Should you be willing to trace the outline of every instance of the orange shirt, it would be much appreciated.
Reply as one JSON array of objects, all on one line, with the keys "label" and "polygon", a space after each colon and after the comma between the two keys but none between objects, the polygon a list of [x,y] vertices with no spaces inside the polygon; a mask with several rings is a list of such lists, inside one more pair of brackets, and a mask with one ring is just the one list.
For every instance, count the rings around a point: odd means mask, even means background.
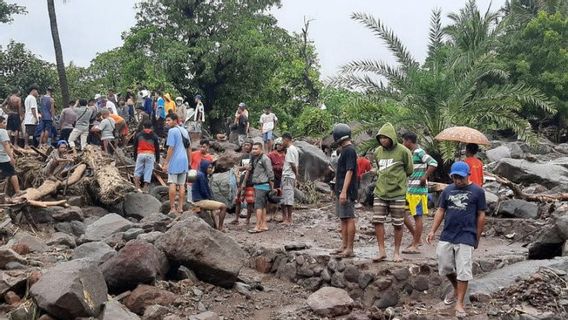
[{"label": "orange shirt", "polygon": [[201,151],[197,149],[197,151],[191,153],[191,168],[199,171],[200,167],[200,164],[201,160],[206,160],[212,162],[213,158],[211,154],[203,155]]},{"label": "orange shirt", "polygon": [[109,117],[113,119],[116,122],[114,123],[119,123],[125,121],[123,120],[125,119],[120,116],[116,114],[111,113],[110,115],[109,113]]},{"label": "orange shirt", "polygon": [[475,157],[466,157],[464,161],[467,163],[470,168],[470,175],[469,180],[473,183],[481,187],[483,186],[484,176],[483,165],[482,161]]}]

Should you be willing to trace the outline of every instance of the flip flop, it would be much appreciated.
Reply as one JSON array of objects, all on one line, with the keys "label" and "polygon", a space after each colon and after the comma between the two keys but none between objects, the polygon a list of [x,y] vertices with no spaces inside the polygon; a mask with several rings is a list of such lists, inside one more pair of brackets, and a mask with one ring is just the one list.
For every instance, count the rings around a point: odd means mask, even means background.
[{"label": "flip flop", "polygon": [[248,233],[254,234],[259,233],[263,232],[261,231],[263,230],[250,229],[249,228]]},{"label": "flip flop", "polygon": [[407,250],[403,250],[402,253],[405,254],[418,254],[422,253],[418,250],[414,250],[408,249]]},{"label": "flip flop", "polygon": [[454,293],[453,295],[453,290],[451,291],[445,295],[444,300],[444,304],[447,305],[452,305],[456,300]]},{"label": "flip flop", "polygon": [[239,225],[240,223],[240,222],[236,220],[232,220],[234,221],[229,222],[229,224],[234,225]]},{"label": "flip flop", "polygon": [[376,263],[380,262],[385,261],[387,257],[385,256],[381,256],[383,257],[376,257],[372,258],[372,262]]},{"label": "flip flop", "polygon": [[461,319],[463,319],[467,317],[467,313],[464,311],[456,311],[455,316],[456,314],[456,318]]},{"label": "flip flop", "polygon": [[351,254],[345,254],[341,253],[336,256],[339,258],[351,258],[355,257],[355,256],[354,252],[349,253]]}]

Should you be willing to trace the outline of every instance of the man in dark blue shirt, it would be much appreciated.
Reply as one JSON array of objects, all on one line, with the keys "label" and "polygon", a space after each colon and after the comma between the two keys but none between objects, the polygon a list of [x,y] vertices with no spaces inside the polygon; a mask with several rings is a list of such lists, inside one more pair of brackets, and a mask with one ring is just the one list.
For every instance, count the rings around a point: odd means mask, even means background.
[{"label": "man in dark blue shirt", "polygon": [[485,193],[483,189],[469,181],[470,169],[466,163],[459,161],[452,165],[450,175],[454,183],[448,186],[441,194],[439,208],[435,216],[432,228],[427,238],[427,242],[431,244],[437,230],[444,219],[444,226],[437,249],[438,262],[440,275],[447,276],[455,290],[446,295],[444,302],[449,305],[457,301],[455,307],[457,318],[465,318],[464,299],[469,281],[473,279],[472,272],[473,250],[478,247],[480,237],[484,227],[486,206]]}]

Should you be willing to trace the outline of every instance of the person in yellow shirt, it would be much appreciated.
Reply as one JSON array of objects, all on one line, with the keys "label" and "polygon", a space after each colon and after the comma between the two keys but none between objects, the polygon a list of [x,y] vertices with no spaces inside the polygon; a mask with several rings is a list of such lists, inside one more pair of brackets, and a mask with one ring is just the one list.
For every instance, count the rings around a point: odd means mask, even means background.
[{"label": "person in yellow shirt", "polygon": [[166,114],[167,114],[171,113],[170,112],[171,109],[173,113],[176,113],[176,104],[174,100],[169,93],[167,93],[164,95],[165,103],[165,110]]}]

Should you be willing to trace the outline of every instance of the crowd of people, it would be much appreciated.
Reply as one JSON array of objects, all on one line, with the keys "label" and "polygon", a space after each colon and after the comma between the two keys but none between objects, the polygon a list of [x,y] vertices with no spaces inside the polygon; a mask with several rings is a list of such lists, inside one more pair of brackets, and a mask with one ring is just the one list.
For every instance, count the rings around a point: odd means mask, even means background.
[{"label": "crowd of people", "polygon": [[[248,226],[254,212],[257,221],[250,234],[268,231],[268,217],[281,208],[283,225],[293,224],[294,192],[299,180],[299,153],[289,132],[274,140],[278,118],[267,106],[257,122],[263,142],[250,140],[250,115],[245,103],[239,103],[229,128],[236,136],[236,140],[243,155],[227,183],[232,187],[230,203],[221,201],[211,188],[216,159],[209,153],[210,141],[202,137],[205,110],[201,95],[195,96],[192,103],[157,91],[152,93],[142,88],[135,94],[128,91],[123,98],[110,89],[107,95],[97,95],[91,100],[81,99],[73,101],[57,115],[51,87],[40,96],[37,86],[32,86],[23,102],[17,89],[4,101],[0,118],[0,171],[8,177],[16,195],[21,193],[16,173],[13,146],[23,141],[23,147],[51,144],[54,148],[46,161],[44,175],[52,175],[72,164],[80,151],[89,144],[100,145],[103,152],[112,153],[118,147],[132,143],[136,161],[133,184],[141,191],[147,191],[152,181],[153,170],[158,166],[168,174],[170,216],[181,216],[187,201],[199,209],[214,212],[215,228],[224,232],[224,220],[229,209],[234,209],[235,218],[231,223],[238,224],[242,210],[246,208],[245,221]],[[340,221],[342,245],[334,254],[346,258],[355,256],[354,245],[359,181],[371,170],[377,178],[373,191],[373,220],[379,253],[372,261],[379,262],[387,259],[384,224],[390,222],[394,229],[394,262],[402,261],[401,253],[413,254],[420,253],[424,226],[423,216],[428,214],[429,206],[428,180],[438,167],[438,162],[419,146],[416,133],[405,132],[400,143],[394,126],[387,122],[378,132],[376,138],[379,146],[373,153],[357,152],[351,138],[351,128],[345,124],[335,124],[332,134],[337,149],[332,161],[335,167],[334,192],[336,199],[335,209]],[[440,274],[448,277],[455,290],[444,299],[449,304],[456,302],[456,314],[464,314],[464,298],[468,283],[472,278],[472,252],[478,245],[484,225],[486,205],[483,185],[483,164],[475,155],[478,151],[478,145],[467,144],[465,161],[457,161],[451,166],[450,175],[453,182],[442,192],[432,227],[425,240],[431,243],[442,222],[445,221],[437,249]],[[405,250],[401,250],[404,226],[412,233],[412,242]],[[199,142],[197,150],[192,151],[192,142]],[[165,154],[159,152],[163,141],[166,148]],[[137,133],[128,135],[132,126]]]}]

